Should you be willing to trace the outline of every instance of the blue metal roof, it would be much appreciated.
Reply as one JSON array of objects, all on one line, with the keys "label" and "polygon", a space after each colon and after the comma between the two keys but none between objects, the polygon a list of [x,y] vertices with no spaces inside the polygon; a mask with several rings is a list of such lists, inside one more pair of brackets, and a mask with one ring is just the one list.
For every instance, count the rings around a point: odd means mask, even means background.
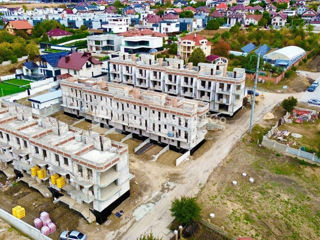
[{"label": "blue metal roof", "polygon": [[248,53],[254,50],[256,47],[253,43],[250,43],[248,44],[241,48],[241,49],[244,53]]},{"label": "blue metal roof", "polygon": [[48,102],[49,101],[62,97],[62,92],[61,90],[57,90],[57,91],[50,92],[45,94],[34,97],[29,98],[28,100],[33,102],[40,103]]},{"label": "blue metal roof", "polygon": [[36,63],[32,62],[25,62],[24,65],[25,67],[31,70],[38,68],[38,65]]},{"label": "blue metal roof", "polygon": [[271,48],[267,45],[265,44],[261,46],[260,45],[258,49],[256,49],[255,53],[258,54],[260,53],[261,56],[264,56],[270,49]]},{"label": "blue metal roof", "polygon": [[42,59],[48,63],[53,67],[57,67],[58,62],[60,58],[65,56],[71,53],[68,51],[63,51],[65,52],[52,53],[46,54],[41,56]]}]

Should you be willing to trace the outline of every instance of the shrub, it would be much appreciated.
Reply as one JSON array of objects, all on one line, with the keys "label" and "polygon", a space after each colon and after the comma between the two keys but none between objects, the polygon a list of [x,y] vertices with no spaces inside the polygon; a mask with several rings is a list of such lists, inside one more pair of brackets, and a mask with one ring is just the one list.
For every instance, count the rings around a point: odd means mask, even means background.
[{"label": "shrub", "polygon": [[297,105],[297,99],[291,96],[291,97],[288,98],[283,100],[281,104],[281,105],[286,111],[291,113],[296,105]]},{"label": "shrub", "polygon": [[195,198],[181,197],[181,199],[175,199],[172,203],[171,210],[170,208],[171,213],[179,223],[180,224],[185,225],[183,226],[189,225],[196,221],[200,220],[200,215],[201,209],[197,202]]},{"label": "shrub", "polygon": [[162,238],[158,238],[152,235],[154,234],[151,233],[149,234],[145,234],[139,237],[137,240],[162,240]]}]

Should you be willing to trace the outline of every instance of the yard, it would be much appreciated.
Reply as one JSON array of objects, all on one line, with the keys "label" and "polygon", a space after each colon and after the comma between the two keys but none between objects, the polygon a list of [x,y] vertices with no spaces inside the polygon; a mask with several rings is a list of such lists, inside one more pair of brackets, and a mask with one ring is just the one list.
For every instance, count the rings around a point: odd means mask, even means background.
[{"label": "yard", "polygon": [[[277,240],[286,239],[320,239],[320,228],[319,224],[320,218],[320,168],[291,157],[281,155],[262,147],[257,146],[257,139],[262,137],[268,129],[256,125],[252,135],[245,135],[231,153],[212,174],[198,197],[198,201],[201,205],[203,218],[208,221],[209,213],[215,213],[215,218],[210,222],[234,236],[249,236],[255,239],[273,239]],[[254,177],[254,183],[249,183],[249,177]],[[233,185],[231,181],[237,181],[237,185]],[[242,173],[248,174],[244,177]],[[299,132],[298,128],[294,131]],[[314,144],[319,143],[315,140]]]},{"label": "yard", "polygon": [[7,80],[3,82],[6,83],[22,86],[27,86],[31,87],[30,86],[31,81],[19,79],[10,79],[12,80]]},{"label": "yard", "polygon": [[26,87],[21,87],[23,86],[19,87],[14,85],[8,84],[4,82],[1,82],[0,85],[0,95],[1,97],[25,91],[26,89],[30,88],[30,86]]}]

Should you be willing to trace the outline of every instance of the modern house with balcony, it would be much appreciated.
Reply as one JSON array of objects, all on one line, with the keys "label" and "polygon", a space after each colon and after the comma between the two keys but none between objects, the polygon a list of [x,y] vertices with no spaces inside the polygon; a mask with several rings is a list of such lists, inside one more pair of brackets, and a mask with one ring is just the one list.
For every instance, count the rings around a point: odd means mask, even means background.
[{"label": "modern house with balcony", "polygon": [[44,118],[34,119],[29,108],[12,106],[0,108],[0,163],[2,171],[7,172],[13,168],[20,181],[26,182],[30,186],[36,189],[46,197],[54,197],[56,201],[61,202],[78,212],[90,223],[94,221],[100,223],[104,222],[113,209],[130,195],[130,180],[131,176],[129,172],[128,150],[126,145],[109,139],[94,132],[89,132],[78,129],[72,129],[65,123],[53,118]]},{"label": "modern house with balcony", "polygon": [[100,35],[92,35],[87,37],[87,48],[89,52],[101,54],[101,53],[116,52],[120,51],[120,47],[122,42],[122,36],[119,36],[115,34],[104,34]]},{"label": "modern house with balcony", "polygon": [[156,60],[155,56],[143,54],[138,57],[133,54],[121,54],[120,56],[109,60],[108,77],[108,81],[130,85],[141,88],[169,94],[182,97],[196,99],[210,104],[209,111],[224,113],[231,116],[242,107],[243,101],[245,94],[245,69],[239,68],[234,68],[233,71],[227,71],[228,59],[220,57],[214,59],[211,63],[201,63],[196,67],[190,63],[185,65],[183,59],[179,59],[167,58],[165,61],[160,58]]}]

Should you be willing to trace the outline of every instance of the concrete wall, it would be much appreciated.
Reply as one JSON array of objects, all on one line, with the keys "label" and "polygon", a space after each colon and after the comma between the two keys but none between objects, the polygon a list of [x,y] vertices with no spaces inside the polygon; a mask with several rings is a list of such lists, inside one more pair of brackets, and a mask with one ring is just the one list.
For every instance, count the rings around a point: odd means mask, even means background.
[{"label": "concrete wall", "polygon": [[182,162],[188,159],[190,155],[190,151],[187,152],[181,156],[177,159],[176,160],[176,166],[180,165]]},{"label": "concrete wall", "polygon": [[42,234],[41,233],[40,231],[27,223],[15,217],[2,209],[0,209],[0,218],[1,218],[14,227],[31,238],[33,239],[40,240],[52,240],[52,239]]}]

